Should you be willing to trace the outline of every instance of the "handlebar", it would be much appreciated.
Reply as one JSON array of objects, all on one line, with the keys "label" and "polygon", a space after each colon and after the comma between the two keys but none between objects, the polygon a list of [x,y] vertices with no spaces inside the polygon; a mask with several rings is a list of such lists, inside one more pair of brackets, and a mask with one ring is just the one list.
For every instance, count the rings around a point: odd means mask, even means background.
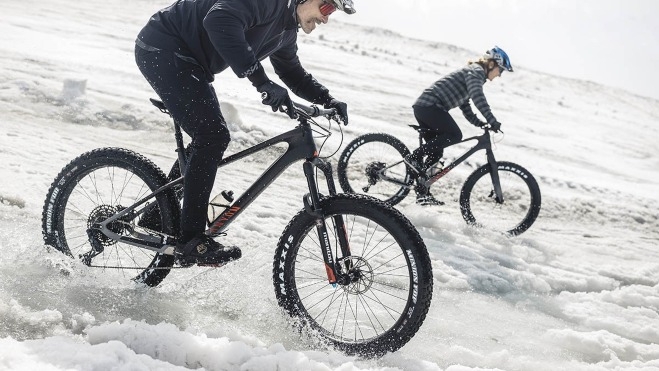
[{"label": "handlebar", "polygon": [[492,128],[490,124],[486,123],[483,125],[477,126],[480,128],[486,131],[491,131],[497,133],[503,133],[503,132],[500,128],[496,130]]},{"label": "handlebar", "polygon": [[329,109],[324,109],[314,105],[308,106],[299,103],[293,102],[295,109],[298,114],[302,114],[307,116],[311,118],[320,117],[324,117],[329,119],[336,115],[336,109],[333,108]]},{"label": "handlebar", "polygon": [[[307,118],[324,117],[328,119],[336,119],[335,117],[337,113],[336,109],[333,108],[329,109],[324,109],[314,105],[308,106],[300,103],[292,102],[295,109],[296,117],[300,115]],[[267,92],[263,92],[260,99],[265,100],[268,96]],[[286,112],[290,107],[285,109],[281,106],[279,110],[281,112]]]}]

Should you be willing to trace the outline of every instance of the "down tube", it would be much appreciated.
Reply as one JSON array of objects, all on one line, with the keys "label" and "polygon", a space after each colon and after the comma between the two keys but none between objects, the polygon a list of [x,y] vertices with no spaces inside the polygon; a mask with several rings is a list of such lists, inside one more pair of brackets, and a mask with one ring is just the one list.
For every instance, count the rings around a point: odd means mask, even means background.
[{"label": "down tube", "polygon": [[[274,162],[243,194],[228,208],[223,211],[211,224],[206,233],[212,236],[222,233],[237,216],[248,206],[280,175],[292,164],[297,161],[305,159],[309,154],[308,144],[304,140],[304,136],[295,130],[267,141],[240,153],[230,156],[223,161],[220,166],[233,162],[248,155],[259,151],[276,143],[286,142],[290,145],[287,151]],[[311,138],[311,143],[315,146]]]}]

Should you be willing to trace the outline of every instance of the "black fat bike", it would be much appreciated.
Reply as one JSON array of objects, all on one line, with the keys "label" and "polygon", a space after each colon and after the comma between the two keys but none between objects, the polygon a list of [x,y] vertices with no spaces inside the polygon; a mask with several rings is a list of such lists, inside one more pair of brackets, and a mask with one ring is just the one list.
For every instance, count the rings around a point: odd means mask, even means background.
[{"label": "black fat bike", "polygon": [[[320,341],[350,354],[377,356],[398,349],[410,340],[420,327],[430,306],[433,283],[430,259],[423,240],[409,220],[391,206],[371,197],[336,193],[330,164],[320,158],[313,136],[319,126],[312,118],[322,117],[336,121],[336,111],[296,105],[298,125],[294,129],[224,158],[219,168],[282,142],[289,146],[239,198],[227,197],[218,216],[209,221],[206,233],[214,237],[221,236],[232,222],[292,163],[302,160],[309,192],[302,197],[302,208],[285,227],[276,248],[273,266],[273,283],[279,305],[295,319],[294,323]],[[180,127],[175,123],[178,159],[168,177],[152,162],[138,153],[123,148],[101,148],[83,154],[72,161],[57,175],[48,192],[43,211],[43,235],[46,244],[90,267],[150,286],[157,286],[177,264],[173,253],[179,228],[180,200],[186,156]],[[318,169],[325,176],[329,195],[324,196],[318,191]],[[161,111],[168,113],[162,102],[151,100]]]},{"label": "black fat bike", "polygon": [[[497,161],[492,150],[490,129],[483,126],[484,134],[466,139],[452,145],[474,140],[476,144],[446,166],[438,163],[430,167],[426,173],[420,173],[403,159],[411,153],[407,146],[394,136],[383,133],[370,133],[358,137],[348,144],[340,156],[337,167],[339,183],[344,192],[353,193],[366,193],[392,205],[396,205],[404,199],[419,183],[428,188],[476,152],[485,150],[486,162],[467,177],[460,193],[459,203],[462,216],[468,224],[500,231],[512,236],[521,234],[531,227],[538,216],[541,206],[541,195],[539,185],[531,173],[523,167],[514,163],[505,161]],[[427,130],[416,125],[409,125],[419,132],[419,145],[422,145],[422,133]]]}]

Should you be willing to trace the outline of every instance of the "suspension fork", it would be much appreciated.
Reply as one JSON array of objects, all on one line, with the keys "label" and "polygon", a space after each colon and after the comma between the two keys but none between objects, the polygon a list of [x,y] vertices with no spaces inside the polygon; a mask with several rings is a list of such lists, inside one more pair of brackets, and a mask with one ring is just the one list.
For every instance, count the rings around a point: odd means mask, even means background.
[{"label": "suspension fork", "polygon": [[[316,218],[316,228],[320,243],[328,281],[332,285],[336,284],[346,274],[341,274],[341,268],[337,268],[331,245],[329,239],[323,211],[320,205],[320,197],[314,173],[314,166],[321,170],[325,175],[330,195],[336,195],[336,190],[332,174],[332,169],[330,164],[318,158],[305,161],[303,167],[309,188],[310,192],[303,198],[305,209],[308,213]],[[350,251],[345,224],[342,215],[337,215],[332,217],[335,230],[335,234],[338,238],[342,255],[344,258],[350,256]],[[349,265],[349,258],[345,260]],[[351,268],[346,265],[346,269]]]},{"label": "suspension fork", "polygon": [[490,174],[494,190],[495,201],[500,204],[504,202],[503,194],[501,186],[500,181],[498,170],[498,165],[494,157],[493,152],[490,148],[487,148],[486,151],[487,160],[490,167]]},{"label": "suspension fork", "polygon": [[[332,217],[334,222],[335,230],[335,234],[338,238],[341,251],[346,263],[346,272],[350,269],[351,260],[345,258],[351,256],[350,247],[348,237],[347,230],[343,216],[339,214]],[[324,173],[330,195],[335,195],[337,194],[333,176],[333,171],[330,163],[316,157],[313,161],[314,165]]]}]

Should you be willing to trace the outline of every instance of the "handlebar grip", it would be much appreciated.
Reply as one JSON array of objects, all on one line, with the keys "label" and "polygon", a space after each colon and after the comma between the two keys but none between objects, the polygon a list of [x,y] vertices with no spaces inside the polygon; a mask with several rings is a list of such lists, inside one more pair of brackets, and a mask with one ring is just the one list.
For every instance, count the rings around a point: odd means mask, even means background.
[{"label": "handlebar grip", "polygon": [[320,115],[320,109],[316,106],[307,106],[295,103],[294,104],[295,108],[298,110],[303,112],[311,117],[316,117]]},{"label": "handlebar grip", "polygon": [[[324,116],[326,117],[334,115],[336,113],[336,109],[322,109],[315,105],[309,106],[293,102],[294,108],[298,111],[305,114],[310,117],[315,117]],[[264,100],[268,97],[268,92],[261,92],[261,99]],[[284,113],[284,111],[280,106],[280,111]]]}]

